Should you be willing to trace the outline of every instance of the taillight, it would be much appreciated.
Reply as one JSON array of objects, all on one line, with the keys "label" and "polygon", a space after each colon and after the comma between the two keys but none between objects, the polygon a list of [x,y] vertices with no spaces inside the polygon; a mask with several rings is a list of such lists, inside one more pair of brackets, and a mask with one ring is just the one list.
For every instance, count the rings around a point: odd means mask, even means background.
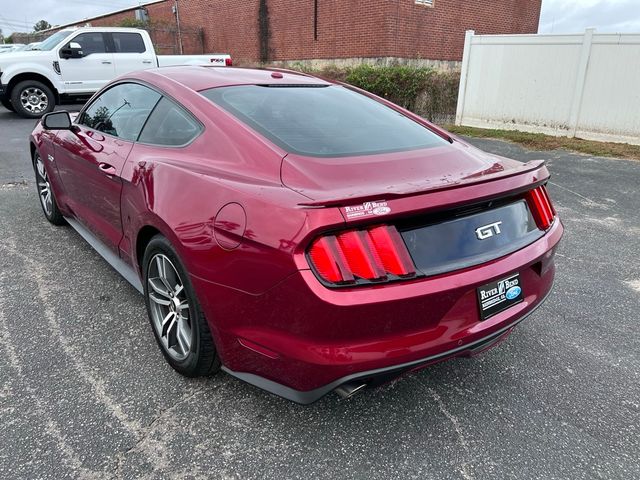
[{"label": "taillight", "polygon": [[230,67],[231,66],[233,65],[232,58],[228,57],[230,58],[225,58],[225,65]]},{"label": "taillight", "polygon": [[[331,283],[338,283],[344,281],[348,278],[346,262],[342,257],[342,253],[339,249],[336,238],[331,236],[318,239],[313,245],[309,253],[311,261],[320,276]],[[349,280],[354,280],[352,275]]]},{"label": "taillight", "polygon": [[527,193],[526,197],[529,207],[538,227],[543,230],[547,230],[553,222],[556,212],[549,197],[545,186],[540,186]]},{"label": "taillight", "polygon": [[368,232],[375,249],[378,254],[381,261],[386,272],[399,276],[411,276],[415,274],[415,269],[413,262],[399,233],[394,227],[382,226],[371,228]]},{"label": "taillight", "polygon": [[416,269],[403,241],[396,228],[392,226],[377,226],[368,229],[360,230],[352,230],[332,235],[323,236],[314,241],[309,251],[309,259],[317,274],[326,282],[337,285],[350,285],[358,283],[382,282],[400,278],[410,278],[416,276]]}]

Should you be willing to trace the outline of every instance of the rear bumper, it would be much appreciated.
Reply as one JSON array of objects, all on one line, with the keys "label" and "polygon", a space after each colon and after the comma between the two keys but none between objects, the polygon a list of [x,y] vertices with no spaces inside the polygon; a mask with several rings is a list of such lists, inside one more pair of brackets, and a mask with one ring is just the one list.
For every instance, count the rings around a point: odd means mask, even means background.
[{"label": "rear bumper", "polygon": [[427,366],[461,356],[471,356],[485,351],[495,346],[510,333],[515,326],[534,312],[546,299],[550,292],[533,309],[523,316],[488,336],[451,350],[407,363],[357,373],[345,376],[330,383],[309,391],[299,391],[255,374],[243,372],[236,372],[224,366],[221,368],[226,372],[235,377],[269,392],[294,402],[304,405],[311,404],[342,385],[349,383],[358,384],[362,383],[368,386],[375,386],[392,380],[406,373],[418,370]]},{"label": "rear bumper", "polygon": [[[193,282],[210,324],[224,368],[229,373],[261,388],[299,403],[311,403],[342,384],[359,380],[375,383],[439,361],[489,348],[538,307],[550,292],[555,274],[553,255],[563,232],[562,224],[557,220],[545,236],[524,248],[499,259],[472,268],[414,281],[363,288],[332,290],[321,285],[311,271],[299,271],[262,295],[252,295],[216,285],[194,277]],[[520,273],[525,294],[524,301],[484,321],[480,321],[475,288],[486,283],[506,277],[515,272]]]}]

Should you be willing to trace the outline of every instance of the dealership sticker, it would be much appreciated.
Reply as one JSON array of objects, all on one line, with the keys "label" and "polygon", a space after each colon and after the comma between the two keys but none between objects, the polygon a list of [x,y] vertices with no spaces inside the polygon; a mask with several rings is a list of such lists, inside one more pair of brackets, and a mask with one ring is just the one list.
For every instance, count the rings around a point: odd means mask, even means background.
[{"label": "dealership sticker", "polygon": [[359,205],[349,206],[343,208],[347,219],[361,218],[365,217],[385,215],[391,212],[391,210],[386,201],[382,200],[383,201],[373,201],[365,202]]},{"label": "dealership sticker", "polygon": [[496,282],[492,282],[477,288],[477,295],[480,307],[480,312],[481,320],[484,320],[524,300],[524,297],[519,272],[509,277]]}]

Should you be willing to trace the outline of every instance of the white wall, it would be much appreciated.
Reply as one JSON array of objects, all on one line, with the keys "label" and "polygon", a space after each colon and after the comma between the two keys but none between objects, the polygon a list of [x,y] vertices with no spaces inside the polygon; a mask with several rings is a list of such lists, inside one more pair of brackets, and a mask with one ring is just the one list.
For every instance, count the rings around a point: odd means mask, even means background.
[{"label": "white wall", "polygon": [[577,136],[582,138],[640,144],[640,34],[597,34],[592,28],[583,34],[573,35],[475,35],[470,30],[466,37],[456,121],[458,125],[519,130],[563,136]]}]

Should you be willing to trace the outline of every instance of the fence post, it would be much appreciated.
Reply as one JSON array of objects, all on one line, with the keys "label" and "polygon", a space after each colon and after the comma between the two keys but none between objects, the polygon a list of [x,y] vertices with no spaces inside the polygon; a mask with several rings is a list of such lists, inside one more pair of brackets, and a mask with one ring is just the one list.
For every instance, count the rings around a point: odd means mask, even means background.
[{"label": "fence post", "polygon": [[588,66],[591,54],[591,50],[595,28],[589,28],[585,30],[581,51],[581,54],[579,63],[575,88],[571,106],[569,121],[570,137],[575,137],[577,132],[580,112],[582,106],[585,83],[588,70]]},{"label": "fence post", "polygon": [[462,122],[466,92],[469,64],[470,60],[471,46],[472,39],[475,33],[474,29],[465,31],[465,38],[462,62],[458,98],[456,116],[455,124],[459,126],[463,123]]}]

